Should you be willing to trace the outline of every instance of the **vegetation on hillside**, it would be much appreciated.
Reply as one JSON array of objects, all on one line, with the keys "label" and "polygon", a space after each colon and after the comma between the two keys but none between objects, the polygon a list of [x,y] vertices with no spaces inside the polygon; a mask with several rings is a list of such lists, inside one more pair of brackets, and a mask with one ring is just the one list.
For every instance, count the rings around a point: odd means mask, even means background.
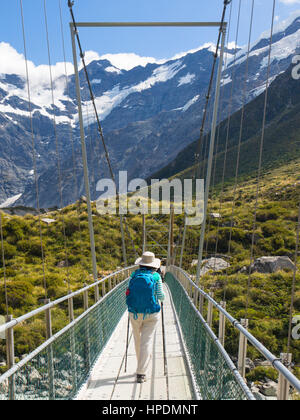
[{"label": "vegetation on hillside", "polygon": [[[222,300],[226,297],[228,311],[237,318],[244,318],[247,295],[249,300],[248,317],[250,321],[249,330],[276,355],[286,350],[293,272],[280,271],[272,274],[253,273],[250,277],[242,268],[249,266],[253,224],[254,207],[256,196],[256,179],[248,179],[240,182],[235,195],[233,185],[227,182],[222,193],[218,185],[214,190],[209,203],[209,213],[220,213],[221,218],[209,217],[205,246],[205,258],[221,254],[230,264],[230,268],[222,272],[206,274],[201,280],[201,285],[207,290],[213,289],[217,300]],[[45,296],[43,266],[38,217],[29,215],[24,217],[12,216],[2,213],[5,262],[5,271],[1,259],[0,266],[0,315],[5,315],[4,271],[6,280],[9,312],[17,317],[43,304]],[[46,216],[56,221],[51,224],[42,223],[42,236],[45,266],[46,295],[53,300],[68,293],[68,283],[71,290],[79,289],[86,283],[92,283],[88,227],[85,202],[79,202],[60,211],[51,212]],[[296,229],[300,191],[300,160],[264,174],[260,187],[255,234],[254,257],[287,255],[293,260],[295,255]],[[100,216],[93,207],[93,216],[99,277],[114,270],[122,265],[121,235],[118,216]],[[20,357],[42,342],[46,338],[43,317],[38,317],[15,328],[16,356]],[[134,263],[136,253],[141,254],[142,236],[142,217],[138,215],[126,217],[130,237],[126,232],[126,242],[129,264]],[[199,236],[199,227],[188,227],[183,266],[190,274],[195,274],[195,266],[191,265],[193,259],[197,259]],[[67,308],[63,306],[53,310],[53,330],[57,331],[68,322]],[[237,355],[238,336],[228,325],[226,347],[232,356]],[[151,234],[158,240],[162,238],[161,222],[169,223],[166,215],[159,223],[149,216],[148,222],[155,231]],[[178,215],[175,219],[175,243],[180,244],[184,216]],[[292,340],[293,361],[300,366],[300,341]],[[300,276],[298,272],[294,308],[295,314],[300,312]],[[228,248],[232,212],[234,221],[230,254]],[[82,300],[75,300],[75,316],[82,312]],[[257,351],[250,346],[248,352],[249,357],[253,359],[259,358]],[[0,344],[0,359],[5,359],[5,348],[3,340]],[[178,263],[180,250],[178,246],[176,254]],[[66,249],[63,231],[64,225],[66,236]],[[160,248],[153,248],[154,252],[160,253]],[[217,329],[217,317],[213,325]]]}]

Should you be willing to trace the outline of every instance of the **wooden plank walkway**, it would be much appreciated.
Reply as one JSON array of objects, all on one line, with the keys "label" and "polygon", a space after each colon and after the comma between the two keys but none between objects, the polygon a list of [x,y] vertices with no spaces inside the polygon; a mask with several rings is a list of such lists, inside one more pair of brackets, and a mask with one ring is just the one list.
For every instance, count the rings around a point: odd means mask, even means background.
[{"label": "wooden plank walkway", "polygon": [[166,339],[166,346],[168,374],[164,376],[163,342],[162,335],[162,326],[160,321],[154,337],[152,358],[148,369],[147,380],[144,384],[137,384],[135,371],[137,363],[134,348],[134,341],[131,332],[128,352],[127,373],[124,372],[126,343],[127,323],[128,316],[126,312],[96,363],[87,382],[79,392],[76,399],[83,400],[192,400],[193,394],[190,377],[183,354],[183,349],[168,291],[164,285],[166,297],[164,305],[164,312]]}]

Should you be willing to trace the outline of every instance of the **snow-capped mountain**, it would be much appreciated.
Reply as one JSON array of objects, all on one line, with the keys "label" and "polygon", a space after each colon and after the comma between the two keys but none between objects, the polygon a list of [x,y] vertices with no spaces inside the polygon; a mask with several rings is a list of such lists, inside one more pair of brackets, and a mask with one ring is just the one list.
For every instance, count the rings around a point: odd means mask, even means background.
[{"label": "snow-capped mountain", "polygon": [[[94,60],[87,66],[114,171],[128,170],[130,177],[147,177],[172,161],[179,151],[198,137],[209,77],[212,64],[213,47],[208,46],[161,63],[153,62],[127,70],[116,66],[107,60]],[[56,143],[58,139],[60,164],[63,169],[63,189],[64,205],[77,199],[74,187],[74,164],[70,136],[70,127],[72,127],[75,152],[75,171],[80,195],[84,193],[76,103],[74,77],[71,73],[71,65],[66,65],[67,73],[71,75],[66,78],[63,62],[53,68],[55,105],[52,104],[51,91],[46,75],[47,68],[38,69],[32,64],[29,73],[34,75],[30,81],[32,120],[37,160],[41,205],[45,207],[59,205]],[[25,74],[9,74],[0,74],[0,171],[1,175],[0,192],[0,205],[8,199],[23,194],[15,204],[36,205],[33,171],[31,126],[28,109],[28,95]],[[242,107],[247,50],[241,49],[234,57],[234,50],[228,51],[228,64],[223,73],[222,83],[223,89],[219,119],[223,119]],[[294,55],[300,53],[300,17],[281,23],[273,37],[270,74],[271,81],[288,68]],[[83,72],[80,71],[81,91],[86,129],[90,171],[92,183],[92,197],[96,198],[95,183],[100,177],[108,175],[101,145],[97,137],[89,94]],[[249,60],[246,100],[248,102],[265,90],[270,39],[267,33],[252,45]]]}]

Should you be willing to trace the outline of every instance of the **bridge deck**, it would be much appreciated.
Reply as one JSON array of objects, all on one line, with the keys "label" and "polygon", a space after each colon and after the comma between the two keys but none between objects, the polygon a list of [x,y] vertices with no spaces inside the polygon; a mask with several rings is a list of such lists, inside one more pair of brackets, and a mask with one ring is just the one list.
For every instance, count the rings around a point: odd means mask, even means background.
[{"label": "bridge deck", "polygon": [[175,316],[170,300],[169,292],[165,286],[166,300],[164,306],[164,311],[166,338],[166,346],[168,373],[166,377],[164,373],[163,346],[162,333],[162,327],[160,322],[153,341],[153,350],[152,359],[148,370],[147,381],[143,384],[137,384],[135,380],[136,359],[132,334],[130,332],[130,340],[128,354],[127,373],[124,372],[127,323],[127,312],[122,318],[119,324],[104,350],[97,361],[91,373],[89,380],[82,388],[78,394],[76,399],[83,400],[185,400],[191,400],[193,396],[189,373],[186,367],[181,339],[179,334]]}]

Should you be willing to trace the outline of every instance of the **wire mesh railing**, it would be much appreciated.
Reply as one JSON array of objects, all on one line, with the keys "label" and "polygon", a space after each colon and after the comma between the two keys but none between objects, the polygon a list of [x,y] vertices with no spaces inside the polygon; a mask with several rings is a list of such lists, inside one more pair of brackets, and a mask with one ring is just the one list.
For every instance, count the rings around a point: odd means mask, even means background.
[{"label": "wire mesh railing", "polygon": [[[186,272],[180,268],[174,266],[170,266],[166,278],[167,285],[171,284],[176,293],[180,295],[179,308],[179,314],[182,312],[180,320],[183,330],[186,323],[186,338],[187,342],[197,335],[196,324],[191,323],[197,314],[203,325],[213,339],[215,344],[219,347],[224,356],[231,367],[233,372],[238,378],[242,378],[247,352],[245,344],[248,342],[256,348],[259,352],[279,373],[279,378],[278,399],[288,399],[290,385],[296,392],[300,393],[300,382],[280,359],[273,354],[250,333],[243,325],[242,320],[240,322],[233,317],[225,310],[223,305],[216,302],[211,295],[207,294],[197,286]],[[225,325],[227,319],[240,336],[239,359],[237,368],[230,359],[223,346],[225,335]],[[218,311],[220,315],[219,320],[219,338],[216,337],[211,328],[214,310]],[[207,370],[211,364],[210,359],[203,350],[197,350],[199,353],[199,357],[205,365],[208,360]],[[207,300],[207,323],[202,316],[204,300]],[[199,339],[195,339],[197,345],[202,342],[203,338],[200,331]],[[201,372],[200,365],[195,364],[195,370]],[[287,388],[284,398],[281,390]],[[185,302],[184,310],[181,308],[182,302]],[[192,355],[195,350],[191,348]],[[242,385],[245,385],[243,378]],[[198,385],[203,387],[200,382]],[[216,368],[212,367],[212,371]],[[184,311],[188,312],[185,315]],[[191,307],[195,313],[192,312]],[[206,361],[205,357],[208,357]]]},{"label": "wire mesh railing", "polygon": [[237,371],[234,365],[222,347],[217,341],[216,337],[192,302],[184,288],[172,273],[168,272],[165,277],[165,281],[169,287],[180,324],[195,380],[201,398],[205,400],[253,400],[254,398],[252,394]]},{"label": "wire mesh railing", "polygon": [[[129,280],[129,276],[135,267],[131,267],[102,279],[99,283],[104,283],[108,279],[108,290],[104,296],[75,320],[49,339],[20,362],[15,365],[0,377],[0,400],[33,400],[72,399],[86,380],[93,365],[108,341],[115,328],[119,322],[126,309],[125,293]],[[87,287],[75,293],[86,293]],[[38,311],[48,310],[46,305]],[[13,321],[15,325],[19,323],[17,319]],[[64,297],[69,300],[72,295]],[[50,304],[54,305],[62,299]],[[33,311],[32,316],[37,312]]]}]

